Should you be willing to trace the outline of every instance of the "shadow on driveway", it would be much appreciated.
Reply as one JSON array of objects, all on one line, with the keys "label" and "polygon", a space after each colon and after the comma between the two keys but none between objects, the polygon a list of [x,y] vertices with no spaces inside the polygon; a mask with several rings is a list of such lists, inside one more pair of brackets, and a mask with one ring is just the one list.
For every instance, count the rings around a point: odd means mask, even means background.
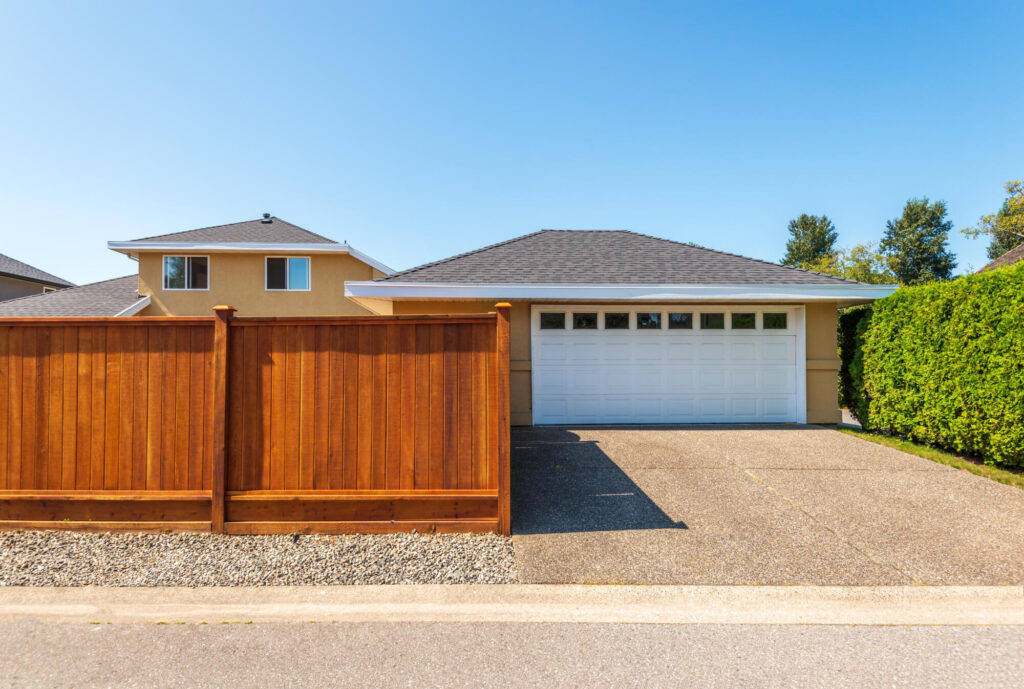
[{"label": "shadow on driveway", "polygon": [[686,523],[672,520],[593,440],[583,440],[573,431],[558,429],[513,433],[512,450],[512,501],[513,531],[517,534],[536,534],[659,529],[687,529]]}]

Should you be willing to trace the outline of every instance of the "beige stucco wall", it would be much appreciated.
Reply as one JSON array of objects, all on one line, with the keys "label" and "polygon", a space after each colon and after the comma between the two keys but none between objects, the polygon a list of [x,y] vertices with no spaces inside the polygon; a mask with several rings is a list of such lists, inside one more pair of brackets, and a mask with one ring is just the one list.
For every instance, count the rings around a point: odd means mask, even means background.
[{"label": "beige stucco wall", "polygon": [[[807,414],[809,423],[837,423],[840,419],[837,398],[837,380],[838,362],[836,346],[836,303],[831,303],[806,304],[807,384]],[[513,425],[530,425],[532,421],[531,365],[530,342],[530,303],[512,302],[510,328],[511,369],[510,392],[511,420]],[[422,314],[487,312],[494,310],[494,301],[407,301],[393,303],[393,313],[398,314]]]},{"label": "beige stucco wall", "polygon": [[838,379],[839,361],[837,351],[837,305],[833,303],[811,303],[806,305],[807,415],[808,423],[838,423],[841,419],[841,413],[838,407]]},{"label": "beige stucco wall", "polygon": [[17,298],[43,293],[44,289],[43,285],[38,283],[4,276],[0,276],[0,301],[4,301]]},{"label": "beige stucco wall", "polygon": [[[218,253],[209,254],[209,291],[178,290],[166,291],[162,289],[162,253],[144,253],[139,256],[139,294],[152,296],[151,305],[137,315],[144,316],[186,316],[211,315],[213,306],[223,304],[236,307],[238,316],[363,315],[372,313],[344,296],[344,281],[366,281],[382,276],[381,272],[346,254],[324,254],[310,256],[310,291],[265,291],[265,256],[278,254]],[[199,253],[173,255],[207,255]]]}]

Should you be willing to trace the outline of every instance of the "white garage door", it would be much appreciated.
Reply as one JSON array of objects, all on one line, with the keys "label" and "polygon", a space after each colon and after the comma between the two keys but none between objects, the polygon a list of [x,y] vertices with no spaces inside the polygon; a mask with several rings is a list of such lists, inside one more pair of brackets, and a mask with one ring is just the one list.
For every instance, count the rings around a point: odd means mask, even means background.
[{"label": "white garage door", "polygon": [[534,424],[559,424],[758,422],[806,422],[804,384],[798,364],[804,357],[803,308],[781,307],[553,307],[536,305],[531,308],[533,405]]}]

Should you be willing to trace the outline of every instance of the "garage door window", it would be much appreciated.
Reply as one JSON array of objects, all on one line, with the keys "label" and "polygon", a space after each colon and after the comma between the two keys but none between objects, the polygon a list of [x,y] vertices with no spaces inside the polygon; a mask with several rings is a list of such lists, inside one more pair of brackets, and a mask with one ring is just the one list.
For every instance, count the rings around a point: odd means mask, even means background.
[{"label": "garage door window", "polygon": [[565,330],[565,313],[540,313],[540,328],[543,330],[552,330],[554,329]]},{"label": "garage door window", "polygon": [[653,312],[655,313],[637,313],[637,329],[661,330],[661,313]]},{"label": "garage door window", "polygon": [[596,330],[598,326],[597,313],[573,313],[573,330]]},{"label": "garage door window", "polygon": [[606,330],[622,329],[629,329],[629,313],[606,313],[604,317],[605,327]]},{"label": "garage door window", "polygon": [[785,330],[788,326],[786,313],[763,313],[763,329],[768,330]]},{"label": "garage door window", "polygon": [[668,318],[668,329],[693,329],[693,324],[692,313],[669,313]]},{"label": "garage door window", "polygon": [[725,330],[725,317],[723,313],[702,313],[700,316],[700,326],[702,330]]},{"label": "garage door window", "polygon": [[745,330],[756,329],[756,315],[753,313],[731,313],[731,326],[733,330]]}]

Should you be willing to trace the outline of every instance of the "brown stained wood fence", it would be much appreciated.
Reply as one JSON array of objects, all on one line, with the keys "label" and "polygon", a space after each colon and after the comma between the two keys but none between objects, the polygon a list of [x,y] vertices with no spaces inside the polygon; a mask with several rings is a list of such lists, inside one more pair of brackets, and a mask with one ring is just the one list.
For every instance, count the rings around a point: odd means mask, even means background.
[{"label": "brown stained wood fence", "polygon": [[230,533],[377,532],[412,530],[509,532],[508,306],[502,304],[492,314],[317,318],[232,318],[232,308],[218,307],[213,318],[0,319],[0,528],[66,528],[100,530],[211,530]]}]

